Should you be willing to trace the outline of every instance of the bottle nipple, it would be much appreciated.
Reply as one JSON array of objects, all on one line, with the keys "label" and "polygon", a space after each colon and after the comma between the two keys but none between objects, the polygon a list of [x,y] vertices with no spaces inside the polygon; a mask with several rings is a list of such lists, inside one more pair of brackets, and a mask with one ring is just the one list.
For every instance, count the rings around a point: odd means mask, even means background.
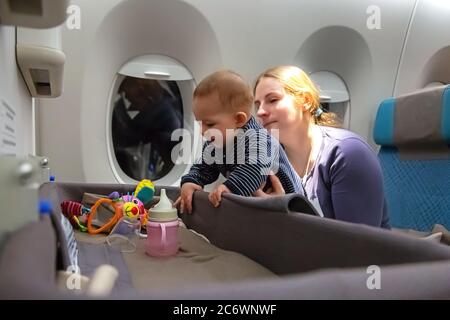
[{"label": "bottle nipple", "polygon": [[152,208],[150,210],[149,219],[152,221],[159,221],[157,222],[176,220],[178,217],[177,213],[177,209],[173,207],[171,200],[167,197],[165,189],[161,189],[159,202]]},{"label": "bottle nipple", "polygon": [[167,210],[171,211],[173,209],[171,201],[169,199],[166,194],[166,190],[164,189],[162,189],[160,195],[160,199],[158,203],[153,208],[159,211]]}]

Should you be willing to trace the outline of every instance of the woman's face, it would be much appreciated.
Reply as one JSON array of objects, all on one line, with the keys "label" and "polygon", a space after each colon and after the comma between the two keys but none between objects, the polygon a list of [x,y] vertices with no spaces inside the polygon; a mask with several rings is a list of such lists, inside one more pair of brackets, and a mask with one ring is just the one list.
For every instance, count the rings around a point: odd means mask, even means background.
[{"label": "woman's face", "polygon": [[268,77],[260,79],[255,91],[255,99],[254,103],[257,111],[257,117],[261,124],[268,130],[273,129],[279,130],[279,138],[282,143],[292,129],[301,125],[303,118],[303,109],[296,105],[295,99],[293,95],[286,93],[284,87],[277,79]]}]

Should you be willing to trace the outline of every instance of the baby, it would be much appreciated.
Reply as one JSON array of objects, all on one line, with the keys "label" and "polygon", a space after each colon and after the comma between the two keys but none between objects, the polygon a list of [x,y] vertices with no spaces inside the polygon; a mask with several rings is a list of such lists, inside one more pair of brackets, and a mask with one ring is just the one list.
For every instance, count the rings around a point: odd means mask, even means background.
[{"label": "baby", "polygon": [[265,185],[268,180],[268,175],[274,173],[279,178],[286,193],[302,193],[301,181],[297,174],[290,164],[284,151],[277,140],[255,120],[251,113],[253,102],[253,97],[251,89],[237,73],[227,70],[221,70],[210,75],[201,81],[194,91],[193,100],[193,111],[197,121],[200,121],[202,135],[206,140],[203,146],[202,155],[198,161],[191,168],[188,174],[184,175],[181,180],[181,194],[174,205],[179,206],[181,212],[192,212],[192,196],[195,190],[202,190],[205,185],[215,182],[221,173],[225,176],[226,181],[214,189],[209,195],[209,201],[216,207],[220,204],[222,193],[232,193],[245,196],[252,196],[254,192]]}]

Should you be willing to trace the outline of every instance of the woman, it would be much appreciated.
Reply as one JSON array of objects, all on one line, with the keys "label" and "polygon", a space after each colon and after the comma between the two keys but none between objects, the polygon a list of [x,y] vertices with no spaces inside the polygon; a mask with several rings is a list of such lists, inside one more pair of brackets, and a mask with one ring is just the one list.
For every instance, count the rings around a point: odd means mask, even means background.
[{"label": "woman", "polygon": [[[280,66],[268,70],[258,77],[254,89],[257,117],[265,128],[278,130],[279,139],[284,148],[291,163],[302,180],[305,194],[321,216],[334,219],[380,227],[389,228],[389,221],[383,193],[382,171],[374,151],[361,137],[349,131],[338,128],[339,125],[333,113],[325,113],[320,107],[318,89],[305,72],[294,66]],[[270,177],[274,190],[269,194],[259,190],[254,195],[258,196],[279,195],[285,193],[275,175]]]}]

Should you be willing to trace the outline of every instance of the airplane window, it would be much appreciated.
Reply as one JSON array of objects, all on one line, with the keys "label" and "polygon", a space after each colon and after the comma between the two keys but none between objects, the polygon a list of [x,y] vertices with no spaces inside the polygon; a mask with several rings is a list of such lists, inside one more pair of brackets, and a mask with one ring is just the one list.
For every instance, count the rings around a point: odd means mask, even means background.
[{"label": "airplane window", "polygon": [[328,112],[330,111],[330,104],[326,102],[321,102],[323,103],[320,103],[322,109]]},{"label": "airplane window", "polygon": [[176,81],[167,81],[136,78],[127,76],[122,81],[117,92],[112,118],[112,137],[115,156],[120,167],[124,173],[135,180],[148,179],[156,180],[164,176],[173,168],[174,164],[171,159],[172,148],[180,141],[171,141],[171,135],[174,130],[183,127],[183,109],[181,95]]}]

